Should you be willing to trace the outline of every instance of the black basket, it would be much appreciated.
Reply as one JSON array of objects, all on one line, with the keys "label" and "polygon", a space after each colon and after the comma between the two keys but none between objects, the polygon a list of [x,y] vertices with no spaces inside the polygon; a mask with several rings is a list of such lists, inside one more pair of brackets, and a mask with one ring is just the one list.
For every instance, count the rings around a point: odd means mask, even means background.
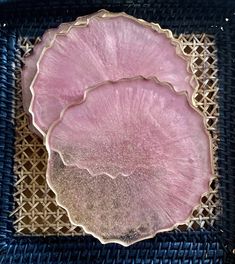
[{"label": "black basket", "polygon": [[[206,1],[197,0],[191,1],[170,0],[146,1],[115,0],[51,1],[10,1],[0,1],[0,263],[111,263],[142,263],[146,264],[163,263],[235,263],[232,252],[235,251],[235,123],[235,1]],[[222,206],[222,214],[215,227],[193,231],[178,232],[174,231],[160,234],[155,238],[140,242],[127,248],[115,244],[103,245],[95,239],[89,236],[83,237],[41,237],[18,236],[14,235],[13,219],[9,216],[13,209],[14,174],[13,169],[14,142],[15,138],[13,116],[14,109],[15,63],[18,57],[17,50],[17,41],[20,36],[34,37],[42,34],[48,28],[57,26],[62,22],[74,20],[76,17],[94,12],[103,8],[115,12],[124,11],[139,18],[160,23],[163,28],[169,28],[175,33],[208,33],[215,36],[218,52],[219,66],[219,118],[220,140],[218,153],[219,157],[218,163],[219,169],[220,194]]]}]

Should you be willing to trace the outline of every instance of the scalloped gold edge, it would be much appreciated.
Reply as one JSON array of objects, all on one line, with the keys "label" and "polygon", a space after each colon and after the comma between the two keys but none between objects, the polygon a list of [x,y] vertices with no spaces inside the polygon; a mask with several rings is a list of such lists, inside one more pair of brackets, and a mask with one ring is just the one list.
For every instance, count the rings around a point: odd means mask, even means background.
[{"label": "scalloped gold edge", "polygon": [[[37,66],[37,70],[29,88],[31,92],[32,96],[29,108],[29,112],[32,117],[32,123],[35,128],[41,133],[44,138],[46,134],[35,122],[35,116],[33,110],[33,106],[35,99],[34,84],[39,74],[40,69],[39,68],[40,63],[46,51],[52,47],[57,36],[65,36],[72,28],[77,27],[86,27],[89,25],[90,19],[94,17],[97,18],[107,18],[122,17],[126,17],[146,27],[154,30],[161,34],[163,34],[170,40],[172,45],[176,47],[176,53],[179,57],[183,58],[186,62],[186,66],[187,72],[191,74],[191,78],[189,84],[192,89],[192,94],[189,99],[193,101],[192,102],[196,107],[196,103],[194,98],[199,86],[199,84],[193,72],[193,66],[192,61],[188,55],[183,51],[182,44],[179,40],[175,39],[172,33],[169,29],[162,29],[160,25],[155,23],[150,23],[145,21],[141,19],[136,18],[125,13],[126,12],[114,13],[110,12],[104,9],[98,10],[98,12],[82,17],[84,19],[77,18],[77,20],[71,24],[71,26],[65,31],[56,33],[53,39],[48,46],[44,47],[40,56],[36,64]],[[189,96],[186,90],[186,96]]]},{"label": "scalloped gold edge", "polygon": [[[98,88],[104,84],[110,83],[111,84],[116,83],[122,81],[143,79],[144,80],[153,80],[155,83],[160,84],[172,90],[178,95],[185,96],[190,107],[191,107],[203,118],[204,132],[207,134],[209,142],[209,152],[210,160],[211,176],[208,182],[208,190],[199,196],[200,198],[198,204],[194,206],[192,210],[189,215],[184,222],[178,222],[169,228],[161,229],[155,232],[154,234],[144,238],[142,238],[132,243],[125,243],[121,241],[117,240],[112,240],[104,239],[98,236],[91,231],[87,229],[84,225],[76,223],[68,210],[59,197],[61,195],[53,188],[53,184],[51,184],[50,179],[48,167],[46,173],[46,180],[51,190],[55,193],[56,199],[56,203],[60,206],[65,209],[68,215],[70,221],[73,225],[81,227],[88,234],[90,234],[98,239],[102,244],[113,243],[117,243],[121,245],[126,247],[143,240],[155,237],[159,233],[164,232],[171,231],[180,225],[187,224],[189,223],[192,217],[192,213],[199,207],[203,204],[202,199],[205,195],[209,193],[211,183],[216,179],[214,171],[213,150],[213,146],[212,139],[206,125],[206,119],[202,112],[195,107],[191,100],[187,97],[187,93],[183,91],[179,92],[175,91],[174,87],[169,83],[159,81],[156,76],[146,78],[146,77],[140,75],[132,78],[123,78],[117,81],[113,81],[109,80],[97,85],[87,88],[84,92],[84,96],[82,100],[73,102],[63,109],[61,113],[59,118],[55,121],[53,123],[50,127],[46,136],[44,139],[44,143],[48,152],[48,161],[51,155],[51,151],[49,144],[49,138],[53,130],[60,121],[62,120],[65,113],[68,109],[76,105],[83,104],[86,100],[88,92],[89,94],[93,90]],[[64,161],[60,152],[52,150],[53,151],[58,153],[62,161]]]}]

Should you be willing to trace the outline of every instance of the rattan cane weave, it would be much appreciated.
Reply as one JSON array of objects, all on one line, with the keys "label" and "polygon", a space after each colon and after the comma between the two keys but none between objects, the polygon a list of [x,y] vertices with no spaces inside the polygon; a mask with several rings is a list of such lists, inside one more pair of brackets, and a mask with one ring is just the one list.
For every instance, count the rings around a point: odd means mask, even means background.
[{"label": "rattan cane weave", "polygon": [[[15,164],[14,168],[16,177],[14,198],[15,200],[15,208],[12,214],[15,218],[14,225],[17,234],[40,235],[84,235],[83,231],[79,228],[71,225],[66,214],[65,210],[56,205],[55,198],[53,193],[46,184],[45,175],[47,159],[47,154],[41,139],[30,131],[28,127],[28,119],[23,110],[22,103],[20,76],[20,66],[17,71],[16,90],[16,105],[15,116],[16,126],[15,157]],[[207,119],[207,126],[213,140],[214,161],[216,169],[217,160],[216,153],[218,146],[218,134],[216,130],[216,126],[218,119],[218,110],[217,97],[218,89],[216,48],[214,38],[206,34],[196,35],[193,34],[177,36],[181,40],[184,51],[190,55],[193,63],[194,73],[196,75],[200,85],[195,98],[197,106],[205,115]],[[202,198],[202,202],[198,209],[193,212],[191,220],[187,225],[179,226],[178,229],[196,229],[199,227],[206,228],[213,225],[220,211],[220,207],[218,193],[218,177],[211,184],[210,193]],[[36,39],[20,38],[20,53],[22,57],[30,52],[34,46],[40,39]]]}]

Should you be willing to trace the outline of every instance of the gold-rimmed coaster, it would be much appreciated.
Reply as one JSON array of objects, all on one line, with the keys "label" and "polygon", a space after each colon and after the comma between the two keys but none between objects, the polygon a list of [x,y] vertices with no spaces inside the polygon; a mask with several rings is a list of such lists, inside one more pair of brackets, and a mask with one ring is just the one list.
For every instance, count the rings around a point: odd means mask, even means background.
[{"label": "gold-rimmed coaster", "polygon": [[[16,139],[15,170],[16,178],[14,198],[15,198],[15,208],[12,214],[15,218],[14,225],[17,234],[60,235],[83,234],[82,230],[71,225],[65,211],[56,205],[54,195],[47,185],[45,179],[47,156],[45,148],[39,138],[29,130],[27,117],[23,110],[21,94],[20,73],[20,69],[17,70],[16,93]],[[206,115],[207,119],[208,130],[211,134],[213,139],[214,161],[216,166],[216,153],[218,140],[218,136],[216,132],[216,125],[218,118],[218,105],[216,101],[218,89],[218,84],[216,63],[217,61],[215,43],[213,37],[204,34],[200,35],[195,35],[180,35],[178,38],[182,43],[185,52],[191,55],[194,68],[194,73],[200,85],[195,99],[198,108]],[[219,203],[218,194],[218,184],[216,179],[212,184],[210,192],[204,199],[203,197],[201,207],[194,211],[192,218],[188,225],[180,226],[179,229],[206,227],[213,224],[219,212],[217,209]],[[21,56],[30,51],[37,40],[21,39],[20,42]]]}]

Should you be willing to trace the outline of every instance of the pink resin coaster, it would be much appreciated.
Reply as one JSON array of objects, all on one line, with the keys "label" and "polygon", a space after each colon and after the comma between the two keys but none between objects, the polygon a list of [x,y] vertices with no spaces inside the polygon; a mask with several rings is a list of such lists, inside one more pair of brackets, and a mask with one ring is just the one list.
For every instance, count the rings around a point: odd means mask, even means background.
[{"label": "pink resin coaster", "polygon": [[64,164],[88,170],[91,175],[107,174],[112,178],[131,175],[138,168],[162,167],[164,172],[164,177],[168,177],[168,173],[179,173],[186,177],[194,176],[199,177],[211,177],[211,162],[210,141],[204,123],[203,116],[190,106],[186,96],[177,94],[169,84],[161,83],[155,78],[147,79],[137,77],[130,79],[123,79],[117,82],[108,82],[86,91],[84,100],[79,103],[75,103],[69,106],[61,113],[61,117],[53,124],[48,133],[46,142],[48,149],[60,153]]},{"label": "pink resin coaster", "polygon": [[47,134],[46,143],[49,154],[47,173],[47,182],[56,195],[57,203],[66,209],[72,223],[81,227],[88,233],[96,237],[103,243],[115,242],[127,246],[144,239],[152,237],[159,232],[171,230],[177,225],[187,223],[192,212],[200,203],[200,198],[208,191],[212,173],[211,160],[211,143],[205,128],[203,117],[189,103],[186,96],[175,92],[171,84],[161,83],[155,78],[147,79],[140,77],[129,79],[123,79],[117,82],[107,82],[99,86],[86,90],[83,102],[75,103],[63,110],[60,118],[52,126]]},{"label": "pink resin coaster", "polygon": [[44,135],[47,131],[49,127],[59,116],[62,109],[75,100],[81,99],[86,88],[108,80],[117,80],[124,77],[131,77],[139,75],[147,76],[156,76],[162,81],[167,81],[173,84],[176,91],[185,91],[191,99],[196,83],[193,78],[189,65],[181,49],[179,42],[173,38],[172,33],[168,30],[162,30],[159,25],[148,23],[144,21],[136,19],[123,13],[116,14],[105,11],[101,11],[86,19],[86,23],[82,26],[75,23],[69,28],[66,33],[56,34],[50,46],[42,51],[37,67],[37,72],[31,85],[31,91],[33,95],[30,107],[30,111],[33,117],[33,125]]}]

